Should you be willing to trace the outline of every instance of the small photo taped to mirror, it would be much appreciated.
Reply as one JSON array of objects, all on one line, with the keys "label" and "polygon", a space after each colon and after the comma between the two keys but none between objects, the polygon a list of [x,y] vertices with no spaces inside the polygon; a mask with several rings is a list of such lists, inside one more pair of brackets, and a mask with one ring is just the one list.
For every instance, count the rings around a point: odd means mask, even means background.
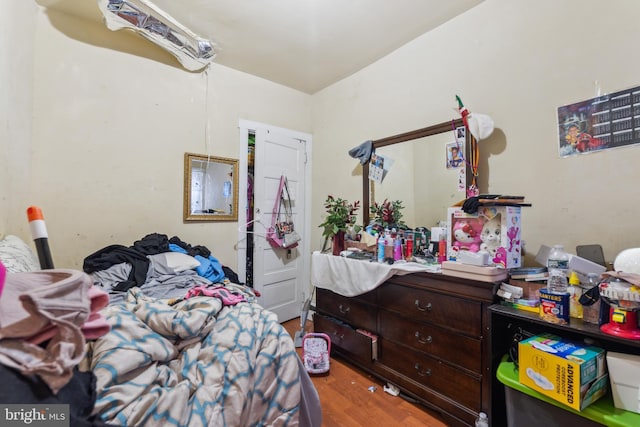
[{"label": "small photo taped to mirror", "polygon": [[462,167],[464,163],[464,143],[456,142],[447,143],[446,148],[446,165],[447,169],[456,169]]}]

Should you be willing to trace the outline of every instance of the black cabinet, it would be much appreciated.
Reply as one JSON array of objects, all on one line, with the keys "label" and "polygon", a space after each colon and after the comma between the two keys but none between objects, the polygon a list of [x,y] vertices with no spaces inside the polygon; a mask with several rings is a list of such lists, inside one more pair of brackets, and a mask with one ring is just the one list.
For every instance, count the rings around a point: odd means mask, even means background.
[{"label": "black cabinet", "polygon": [[517,339],[530,334],[535,335],[546,332],[555,334],[569,340],[584,342],[610,351],[640,355],[640,341],[629,340],[601,332],[599,326],[572,318],[569,325],[562,325],[550,323],[543,320],[536,314],[497,304],[489,306],[490,316],[490,334],[489,338],[491,350],[491,363],[493,375],[492,394],[492,417],[491,421],[493,426],[507,426],[504,386],[496,378],[495,373],[503,356],[511,352],[516,357],[514,351],[517,347]]}]

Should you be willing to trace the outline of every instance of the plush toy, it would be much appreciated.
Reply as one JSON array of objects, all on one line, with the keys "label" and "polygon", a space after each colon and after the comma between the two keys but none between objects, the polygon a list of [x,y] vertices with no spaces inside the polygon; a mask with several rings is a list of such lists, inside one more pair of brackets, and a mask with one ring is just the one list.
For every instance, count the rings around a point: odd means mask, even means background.
[{"label": "plush toy", "polygon": [[501,242],[501,215],[499,214],[484,223],[480,236],[481,240],[480,250],[488,252],[492,258],[496,256],[496,252]]},{"label": "plush toy", "polygon": [[478,252],[480,248],[481,239],[480,235],[483,223],[481,219],[477,218],[456,219],[452,228],[452,248],[454,251],[467,250],[474,252]]}]

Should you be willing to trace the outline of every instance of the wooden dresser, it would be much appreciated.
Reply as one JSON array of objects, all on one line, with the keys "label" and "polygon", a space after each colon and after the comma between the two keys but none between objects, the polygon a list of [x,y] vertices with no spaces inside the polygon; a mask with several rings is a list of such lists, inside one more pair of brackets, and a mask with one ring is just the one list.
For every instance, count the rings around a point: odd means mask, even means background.
[{"label": "wooden dresser", "polygon": [[[394,276],[372,291],[355,297],[344,297],[326,289],[317,288],[314,330],[329,334],[332,342],[332,355],[341,357],[385,381],[395,385],[405,394],[440,412],[449,426],[473,426],[479,412],[488,413],[491,420],[491,389],[492,379],[489,341],[489,307],[494,301],[498,285],[432,273],[413,273],[401,276]],[[375,340],[366,332],[376,335]]]}]

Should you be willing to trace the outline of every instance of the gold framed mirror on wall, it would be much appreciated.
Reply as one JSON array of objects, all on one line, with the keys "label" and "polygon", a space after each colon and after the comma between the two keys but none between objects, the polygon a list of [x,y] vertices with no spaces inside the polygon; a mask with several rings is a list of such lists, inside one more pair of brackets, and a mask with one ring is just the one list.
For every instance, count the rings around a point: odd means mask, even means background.
[{"label": "gold framed mirror on wall", "polygon": [[191,153],[184,153],[184,188],[183,221],[238,221],[238,159],[224,158]]}]

